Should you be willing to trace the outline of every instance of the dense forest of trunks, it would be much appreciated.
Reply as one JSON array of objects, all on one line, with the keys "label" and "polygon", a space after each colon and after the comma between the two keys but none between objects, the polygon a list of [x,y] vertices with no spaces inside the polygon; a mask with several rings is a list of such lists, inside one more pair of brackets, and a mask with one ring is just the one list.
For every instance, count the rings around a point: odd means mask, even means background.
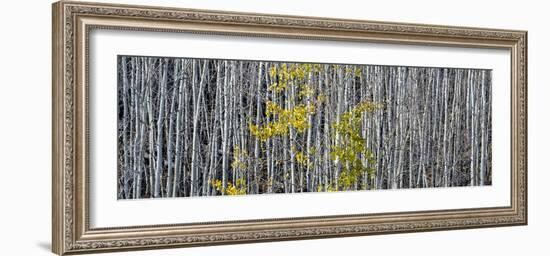
[{"label": "dense forest of trunks", "polygon": [[122,199],[335,191],[491,185],[491,71],[474,69],[328,64],[288,63],[283,62],[120,56],[118,62],[118,198]]}]

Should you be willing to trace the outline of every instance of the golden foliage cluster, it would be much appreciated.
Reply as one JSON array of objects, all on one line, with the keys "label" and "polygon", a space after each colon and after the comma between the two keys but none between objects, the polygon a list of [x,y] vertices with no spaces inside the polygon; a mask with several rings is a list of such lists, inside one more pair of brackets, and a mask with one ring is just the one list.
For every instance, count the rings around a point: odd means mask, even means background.
[{"label": "golden foliage cluster", "polygon": [[217,191],[226,195],[246,195],[247,193],[247,186],[246,179],[242,178],[236,180],[235,184],[234,184],[230,182],[227,183],[227,186],[224,190],[223,186],[223,182],[222,181],[217,179],[212,182],[212,183],[214,187]]},{"label": "golden foliage cluster", "polygon": [[375,161],[373,153],[369,150],[366,144],[366,140],[361,133],[362,129],[361,124],[363,113],[371,113],[382,106],[382,105],[366,101],[358,104],[350,110],[342,115],[340,121],[332,123],[332,127],[334,132],[334,136],[338,136],[337,144],[332,146],[330,155],[332,160],[336,163],[341,165],[342,167],[338,182],[340,187],[344,189],[349,189],[356,184],[359,178],[366,172],[372,180],[375,174],[373,166]]}]

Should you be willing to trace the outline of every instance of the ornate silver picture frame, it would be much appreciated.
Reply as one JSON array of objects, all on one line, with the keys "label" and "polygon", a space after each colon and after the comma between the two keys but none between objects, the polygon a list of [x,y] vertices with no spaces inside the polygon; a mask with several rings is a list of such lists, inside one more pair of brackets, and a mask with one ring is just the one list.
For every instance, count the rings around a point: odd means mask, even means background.
[{"label": "ornate silver picture frame", "polygon": [[[507,30],[351,20],[218,11],[60,1],[53,5],[53,27],[52,94],[53,100],[52,169],[53,173],[52,250],[59,255],[96,252],[259,242],[412,232],[520,225],[527,225],[527,32]],[[504,171],[509,177],[509,205],[450,209],[418,210],[349,214],[262,218],[246,220],[240,219],[219,221],[166,223],[155,225],[140,225],[105,227],[93,227],[93,195],[89,192],[93,182],[90,178],[90,152],[92,121],[90,115],[92,98],[89,68],[91,64],[90,33],[98,30],[156,32],[160,38],[166,33],[184,33],[202,35],[218,35],[270,39],[291,39],[336,42],[370,43],[407,46],[452,47],[459,49],[496,49],[509,51],[509,99],[500,99],[509,103],[509,170]],[[113,166],[110,172],[117,173],[117,166]],[[117,112],[117,106],[112,106],[113,111]],[[407,193],[407,189],[398,193]]]}]

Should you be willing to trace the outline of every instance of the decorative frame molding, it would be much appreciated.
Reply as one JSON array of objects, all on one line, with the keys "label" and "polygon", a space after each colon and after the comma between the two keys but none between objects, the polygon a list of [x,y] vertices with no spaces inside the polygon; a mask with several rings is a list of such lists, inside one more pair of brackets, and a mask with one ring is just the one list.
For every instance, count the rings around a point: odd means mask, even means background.
[{"label": "decorative frame molding", "polygon": [[[52,187],[53,207],[52,250],[59,255],[89,252],[223,244],[379,234],[503,226],[527,224],[527,31],[519,31],[427,25],[260,14],[153,7],[103,4],[62,1],[53,4],[52,129]],[[511,205],[507,207],[371,214],[205,223],[95,229],[89,228],[87,183],[88,167],[88,107],[87,103],[88,35],[89,31],[100,28],[168,32],[181,32],[327,40],[361,41],[389,43],[507,49],[511,51],[511,149]]]}]

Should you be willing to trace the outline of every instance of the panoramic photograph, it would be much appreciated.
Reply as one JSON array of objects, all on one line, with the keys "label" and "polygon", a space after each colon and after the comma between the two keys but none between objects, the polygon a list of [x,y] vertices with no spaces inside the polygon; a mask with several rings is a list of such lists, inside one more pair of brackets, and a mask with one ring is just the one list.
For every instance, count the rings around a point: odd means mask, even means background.
[{"label": "panoramic photograph", "polygon": [[117,157],[117,199],[130,199],[251,195],[285,193],[326,192],[487,186],[492,184],[491,102],[492,70],[443,67],[421,67],[241,60],[134,56],[118,56]]}]

